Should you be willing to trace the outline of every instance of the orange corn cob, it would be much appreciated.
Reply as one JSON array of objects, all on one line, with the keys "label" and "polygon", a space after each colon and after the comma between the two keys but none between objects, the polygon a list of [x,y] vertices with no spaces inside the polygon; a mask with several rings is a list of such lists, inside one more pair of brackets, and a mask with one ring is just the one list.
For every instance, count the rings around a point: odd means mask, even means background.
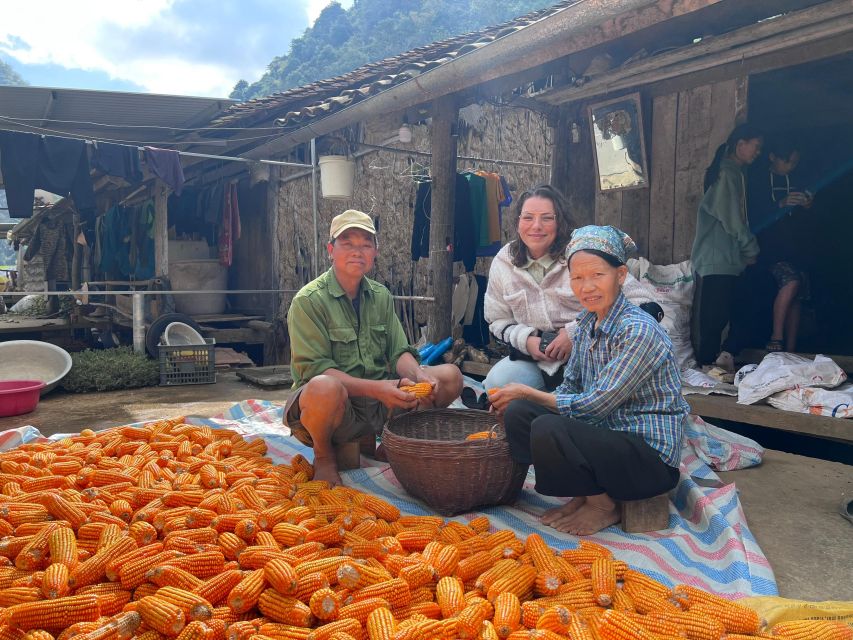
[{"label": "orange corn cob", "polygon": [[267,582],[274,588],[281,593],[285,595],[295,594],[298,584],[298,577],[292,566],[284,559],[278,558],[270,561],[263,568]]},{"label": "orange corn cob", "polygon": [[141,547],[145,546],[152,543],[157,540],[158,533],[154,527],[149,523],[141,520],[132,523],[129,528],[128,533],[137,543]]},{"label": "orange corn cob", "polygon": [[569,636],[569,626],[572,616],[571,612],[566,608],[560,605],[547,609],[538,619],[536,625],[536,630],[547,630],[564,637]]},{"label": "orange corn cob", "polygon": [[381,608],[391,609],[389,602],[383,598],[379,597],[372,597],[349,604],[340,608],[338,615],[338,619],[353,619],[358,621],[360,625],[365,625],[370,614],[376,609]]},{"label": "orange corn cob", "polygon": [[156,592],[156,596],[181,608],[187,621],[205,621],[212,617],[212,604],[199,595],[188,590],[179,588],[172,586],[163,586]]},{"label": "orange corn cob", "polygon": [[[800,620],[779,623],[773,626],[773,636],[793,640],[825,640],[848,640],[853,637],[853,629],[844,622],[823,620]],[[729,634],[727,638],[733,637]]]},{"label": "orange corn cob", "polygon": [[99,581],[105,575],[106,567],[111,561],[137,548],[136,542],[131,538],[125,537],[118,540],[105,549],[99,551],[90,558],[79,564],[71,571],[69,578],[69,586],[76,588]]},{"label": "orange corn cob", "polygon": [[498,578],[489,588],[487,593],[487,597],[492,603],[499,593],[506,591],[514,593],[521,599],[525,599],[532,591],[537,573],[536,567],[532,566],[521,565],[513,568],[504,575]]},{"label": "orange corn cob", "polygon": [[723,636],[725,629],[723,623],[715,618],[691,611],[680,611],[676,612],[653,612],[644,617],[665,623],[674,624],[685,629],[689,637],[698,640],[716,640]]},{"label": "orange corn cob", "polygon": [[182,609],[176,605],[159,598],[155,595],[145,597],[138,601],[136,609],[146,624],[153,629],[168,636],[176,636],[182,631],[186,623],[185,615]]},{"label": "orange corn cob", "polygon": [[439,579],[436,589],[436,601],[439,605],[441,609],[443,617],[448,618],[457,615],[464,608],[464,587],[462,581],[457,578],[452,576]]},{"label": "orange corn cob", "polygon": [[655,592],[633,581],[626,581],[623,586],[623,590],[629,595],[637,612],[641,614],[648,614],[652,612],[678,612],[681,610],[670,599],[662,597],[659,592]]},{"label": "orange corn cob", "polygon": [[604,614],[599,622],[597,630],[601,640],[654,640],[655,636],[639,624],[631,619],[626,615],[620,612],[613,610],[607,610]]},{"label": "orange corn cob", "polygon": [[100,609],[97,596],[93,594],[80,595],[14,605],[8,608],[0,614],[0,619],[10,627],[27,631],[31,629],[60,630],[75,623],[95,621],[100,615]]},{"label": "orange corn cob", "polygon": [[673,590],[673,596],[677,601],[687,605],[691,611],[698,607],[705,610],[711,615],[719,619],[723,624],[727,632],[736,633],[757,633],[762,626],[762,622],[757,612],[749,608],[689,585],[677,585]]},{"label": "orange corn cob", "polygon": [[379,607],[370,612],[367,618],[366,629],[368,640],[393,640],[397,627],[397,622],[394,616],[389,609],[383,607]]},{"label": "orange corn cob", "polygon": [[470,441],[476,440],[491,439],[498,437],[495,431],[478,431],[470,434],[466,436],[465,440]]},{"label": "orange corn cob", "polygon": [[267,585],[263,569],[257,569],[249,573],[235,586],[227,597],[227,604],[233,610],[238,613],[243,613],[255,606]]},{"label": "orange corn cob", "polygon": [[352,603],[371,598],[381,598],[387,601],[393,610],[409,605],[411,601],[411,592],[407,583],[398,577],[387,581],[377,583],[358,590],[352,593]]},{"label": "orange corn cob", "polygon": [[176,640],[209,640],[211,634],[211,630],[203,621],[190,621],[177,636]]},{"label": "orange corn cob", "polygon": [[179,567],[186,570],[197,577],[202,578],[207,578],[216,575],[224,570],[225,558],[221,551],[207,551],[177,558],[166,560],[169,565]]},{"label": "orange corn cob", "polygon": [[311,613],[320,620],[335,620],[338,616],[338,612],[342,604],[340,596],[330,588],[324,588],[318,590],[310,597],[309,606]]},{"label": "orange corn cob", "polygon": [[501,638],[505,638],[518,629],[521,621],[521,604],[516,594],[509,592],[502,592],[494,599],[494,615],[493,622],[496,633]]},{"label": "orange corn cob", "polygon": [[433,385],[430,383],[422,382],[411,385],[404,385],[399,388],[405,392],[414,394],[416,398],[420,399],[428,397],[433,393]]},{"label": "orange corn cob", "polygon": [[335,576],[336,582],[349,589],[360,589],[364,587],[391,579],[392,577],[383,566],[375,567],[364,564],[358,564],[350,562],[345,562],[337,567]]},{"label": "orange corn cob", "polygon": [[65,527],[61,527],[51,533],[49,539],[48,544],[51,562],[64,564],[69,570],[73,570],[78,563],[77,541],[72,529]]},{"label": "orange corn cob", "polygon": [[613,594],[616,589],[616,571],[613,561],[607,558],[602,557],[594,560],[591,565],[591,571],[592,589],[593,595],[600,606],[607,607],[611,605],[613,601]]},{"label": "orange corn cob", "polygon": [[435,570],[427,564],[418,562],[418,563],[403,567],[399,571],[398,576],[407,582],[409,586],[412,590],[431,583],[435,578]]},{"label": "orange corn cob", "polygon": [[68,583],[69,577],[69,568],[64,564],[55,562],[48,566],[44,573],[42,584],[42,591],[45,597],[49,599],[54,599],[68,595],[71,590]]},{"label": "orange corn cob", "polygon": [[241,571],[237,570],[225,571],[209,579],[190,591],[203,598],[214,605],[218,605],[226,599],[228,595],[243,579],[243,575]]},{"label": "orange corn cob", "polygon": [[0,590],[0,607],[9,607],[18,604],[41,600],[42,596],[41,590],[37,587],[23,586],[13,586]]},{"label": "orange corn cob", "polygon": [[299,600],[305,603],[309,602],[311,596],[316,590],[329,587],[330,583],[325,574],[319,572],[315,572],[298,578],[296,591],[293,595]]},{"label": "orange corn cob", "polygon": [[456,636],[460,638],[478,638],[482,632],[483,624],[486,620],[492,618],[494,614],[494,609],[488,601],[479,598],[477,601],[467,605],[457,616]]}]

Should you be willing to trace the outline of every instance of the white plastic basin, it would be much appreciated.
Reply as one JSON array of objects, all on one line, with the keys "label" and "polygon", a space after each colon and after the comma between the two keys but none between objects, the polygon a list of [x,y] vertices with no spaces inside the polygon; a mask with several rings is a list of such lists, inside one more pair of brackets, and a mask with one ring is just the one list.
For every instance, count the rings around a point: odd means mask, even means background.
[{"label": "white plastic basin", "polygon": [[58,383],[71,370],[72,362],[70,354],[60,347],[43,341],[23,340],[0,342],[0,380],[42,380],[46,385],[41,391],[42,395],[52,390]]},{"label": "white plastic basin", "polygon": [[197,331],[187,324],[180,322],[174,322],[167,325],[162,338],[162,343],[168,346],[202,345],[206,344],[204,339]]}]

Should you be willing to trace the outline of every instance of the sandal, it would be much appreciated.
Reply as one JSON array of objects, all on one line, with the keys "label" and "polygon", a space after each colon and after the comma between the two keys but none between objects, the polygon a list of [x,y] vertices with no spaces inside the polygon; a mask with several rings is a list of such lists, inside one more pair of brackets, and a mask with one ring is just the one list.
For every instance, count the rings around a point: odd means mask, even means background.
[{"label": "sandal", "polygon": [[781,352],[785,349],[781,340],[770,340],[765,347],[766,351],[771,352]]}]

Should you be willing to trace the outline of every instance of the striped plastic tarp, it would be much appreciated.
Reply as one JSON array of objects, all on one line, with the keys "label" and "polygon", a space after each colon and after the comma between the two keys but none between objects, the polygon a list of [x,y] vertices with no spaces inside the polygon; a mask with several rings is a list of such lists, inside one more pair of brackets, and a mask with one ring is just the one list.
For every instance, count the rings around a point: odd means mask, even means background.
[{"label": "striped plastic tarp", "polygon": [[[611,548],[617,556],[633,567],[669,585],[680,583],[689,584],[732,598],[778,594],[771,567],[749,529],[734,485],[699,486],[719,479],[708,463],[723,471],[759,463],[763,451],[757,443],[720,429],[691,416],[685,439],[681,481],[673,493],[670,507],[669,530],[645,534],[629,534],[615,526],[587,538]],[[197,422],[236,429],[247,436],[262,435],[268,443],[269,455],[277,462],[287,461],[298,452],[312,460],[312,451],[291,437],[281,421],[283,407],[265,401],[249,400],[233,406],[229,412],[216,418],[191,418]],[[537,517],[546,509],[559,504],[559,500],[539,495],[533,490],[534,478],[531,473],[518,503],[510,507],[492,507],[457,517],[462,522],[482,513],[487,515],[495,528],[510,528],[521,537],[536,531],[555,549],[576,548],[578,538],[541,525]],[[347,485],[381,496],[409,514],[432,514],[426,505],[405,493],[388,465],[362,458],[363,468],[341,473]]]}]

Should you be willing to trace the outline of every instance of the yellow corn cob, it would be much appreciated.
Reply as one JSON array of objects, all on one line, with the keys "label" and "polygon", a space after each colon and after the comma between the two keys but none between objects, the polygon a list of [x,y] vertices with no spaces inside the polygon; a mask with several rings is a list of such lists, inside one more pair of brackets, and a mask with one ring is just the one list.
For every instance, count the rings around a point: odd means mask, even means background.
[{"label": "yellow corn cob", "polygon": [[264,567],[265,578],[271,586],[284,595],[295,594],[298,584],[298,577],[292,566],[284,559],[278,558],[270,561]]},{"label": "yellow corn cob", "polygon": [[50,533],[48,544],[51,562],[63,564],[70,570],[74,569],[78,563],[77,542],[73,530],[66,527],[61,527]]},{"label": "yellow corn cob", "polygon": [[131,523],[128,531],[129,535],[135,540],[140,547],[153,543],[158,538],[158,533],[154,527],[149,523],[141,520]]},{"label": "yellow corn cob", "polygon": [[563,637],[548,630],[530,629],[532,630],[517,631],[507,637],[510,640],[557,640]]},{"label": "yellow corn cob", "polygon": [[435,540],[438,528],[426,527],[419,527],[401,531],[395,536],[404,550],[411,551],[421,551],[431,542]]},{"label": "yellow corn cob", "polygon": [[129,537],[125,537],[118,540],[105,549],[99,551],[89,559],[77,565],[71,572],[69,578],[69,584],[72,588],[76,588],[99,581],[104,575],[109,562],[137,548],[136,541]]},{"label": "yellow corn cob", "polygon": [[370,597],[341,607],[338,614],[338,619],[353,619],[358,621],[360,625],[365,625],[371,612],[378,608],[385,608],[391,610],[391,607],[388,601],[380,597]]},{"label": "yellow corn cob", "polygon": [[360,589],[364,587],[391,579],[392,577],[384,567],[374,567],[364,564],[358,564],[351,562],[346,562],[337,566],[336,577],[336,582],[349,589]]},{"label": "yellow corn cob", "polygon": [[298,578],[296,591],[293,595],[299,600],[305,603],[309,602],[312,594],[319,589],[326,588],[330,586],[329,580],[324,573],[318,572],[314,572]]},{"label": "yellow corn cob", "polygon": [[631,598],[634,604],[636,611],[641,614],[648,614],[652,612],[679,612],[680,610],[670,599],[662,597],[659,592],[652,591],[640,583],[632,581],[626,581],[623,585],[623,589]]},{"label": "yellow corn cob", "polygon": [[434,568],[424,563],[418,563],[406,566],[401,568],[398,574],[399,577],[406,581],[412,590],[431,583],[435,579],[436,575]]},{"label": "yellow corn cob", "polygon": [[8,607],[22,603],[33,602],[41,600],[42,596],[41,590],[37,587],[23,586],[13,586],[0,590],[0,607]]},{"label": "yellow corn cob", "polygon": [[[698,613],[715,618],[721,622],[725,628],[726,632],[747,634],[756,633],[762,628],[763,622],[756,611],[738,603],[726,600],[718,596],[697,590],[696,591],[702,593],[702,596],[691,594],[689,611]],[[679,586],[674,592],[683,593]]]},{"label": "yellow corn cob", "polygon": [[338,612],[342,604],[340,596],[330,588],[324,588],[316,591],[311,597],[309,601],[309,606],[311,613],[320,620],[335,620],[338,616]]},{"label": "yellow corn cob", "polygon": [[540,616],[536,623],[536,629],[550,631],[564,637],[569,635],[569,626],[572,616],[571,612],[566,608],[559,605],[548,609]]},{"label": "yellow corn cob", "polygon": [[479,575],[476,579],[475,585],[481,592],[486,593],[494,582],[514,569],[519,566],[518,562],[512,559],[505,558],[497,561],[491,568]]},{"label": "yellow corn cob", "polygon": [[400,516],[399,508],[392,504],[376,496],[370,495],[365,495],[360,505],[378,517],[388,522],[393,522],[399,520]]},{"label": "yellow corn cob", "polygon": [[370,612],[367,618],[366,629],[368,640],[393,640],[397,627],[397,622],[390,610],[384,607],[379,607]]},{"label": "yellow corn cob", "polygon": [[187,590],[172,586],[163,586],[156,592],[156,596],[181,608],[187,621],[204,621],[212,618],[212,604],[199,595]]},{"label": "yellow corn cob", "polygon": [[405,392],[414,394],[416,398],[420,399],[428,397],[433,393],[433,385],[430,383],[422,382],[411,385],[404,385],[399,388]]}]

